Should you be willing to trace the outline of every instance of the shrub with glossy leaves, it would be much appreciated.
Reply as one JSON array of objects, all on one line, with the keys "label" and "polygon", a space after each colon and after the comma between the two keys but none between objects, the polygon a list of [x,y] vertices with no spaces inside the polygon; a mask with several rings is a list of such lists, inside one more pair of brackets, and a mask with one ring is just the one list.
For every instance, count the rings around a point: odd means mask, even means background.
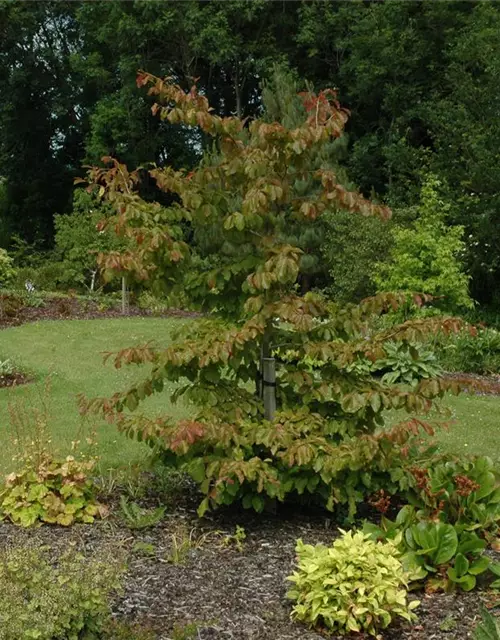
[{"label": "shrub with glossy leaves", "polygon": [[292,614],[292,618],[308,623],[313,626],[322,626],[333,632],[341,633],[362,632],[375,636],[379,630],[387,627],[397,616],[412,622],[416,617],[412,612],[418,605],[417,601],[407,602],[407,579],[400,560],[397,547],[391,542],[376,542],[361,532],[354,533],[350,530],[334,542],[332,547],[321,545],[308,545],[299,540],[296,549],[298,560],[297,570],[288,578],[294,585],[287,596],[296,602]]}]

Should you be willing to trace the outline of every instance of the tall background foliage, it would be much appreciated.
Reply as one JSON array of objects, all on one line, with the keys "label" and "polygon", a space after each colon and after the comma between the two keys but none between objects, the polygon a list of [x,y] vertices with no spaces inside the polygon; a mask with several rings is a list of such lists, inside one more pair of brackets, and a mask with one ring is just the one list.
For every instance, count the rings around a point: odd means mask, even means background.
[{"label": "tall background foliage", "polygon": [[[0,244],[8,248],[15,233],[48,249],[55,243],[54,215],[72,212],[74,178],[80,174],[82,162],[96,163],[102,155],[111,155],[133,167],[156,161],[159,166],[194,167],[209,139],[151,116],[149,99],[134,84],[139,67],[161,76],[170,75],[186,89],[194,79],[219,114],[250,116],[262,113],[262,85],[271,82],[276,61],[293,69],[300,89],[306,79],[315,87],[337,86],[342,104],[353,111],[347,127],[346,152],[336,148],[333,160],[366,196],[378,195],[397,211],[418,204],[423,174],[433,173],[443,182],[443,195],[450,207],[446,223],[464,226],[466,270],[472,275],[471,295],[483,303],[496,303],[499,296],[500,245],[497,235],[499,164],[497,145],[500,90],[500,7],[496,3],[415,1],[380,3],[275,2],[256,0],[161,2],[53,2],[19,3],[2,0],[0,4],[0,187]],[[309,273],[302,284],[304,288],[327,282],[336,296],[349,297],[370,293],[370,283],[361,277],[352,291],[338,267],[346,264],[333,245],[329,269],[320,264],[317,236],[299,238],[299,245],[309,247]],[[145,178],[141,187],[146,198],[159,198],[154,182]],[[374,247],[365,246],[361,253],[370,263]],[[389,250],[375,241],[375,253]],[[339,216],[335,224],[345,227]],[[333,269],[336,279],[327,276]]]}]

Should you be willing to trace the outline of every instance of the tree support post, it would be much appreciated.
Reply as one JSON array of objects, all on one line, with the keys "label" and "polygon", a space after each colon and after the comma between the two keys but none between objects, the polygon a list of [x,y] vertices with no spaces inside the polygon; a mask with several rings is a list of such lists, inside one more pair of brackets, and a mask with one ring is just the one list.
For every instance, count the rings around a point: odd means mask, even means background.
[{"label": "tree support post", "polygon": [[262,382],[263,388],[264,416],[266,420],[273,422],[276,410],[276,373],[275,358],[269,357],[264,357],[262,360],[263,378]]},{"label": "tree support post", "polygon": [[128,311],[128,303],[127,286],[126,277],[122,277],[122,315],[126,315]]}]

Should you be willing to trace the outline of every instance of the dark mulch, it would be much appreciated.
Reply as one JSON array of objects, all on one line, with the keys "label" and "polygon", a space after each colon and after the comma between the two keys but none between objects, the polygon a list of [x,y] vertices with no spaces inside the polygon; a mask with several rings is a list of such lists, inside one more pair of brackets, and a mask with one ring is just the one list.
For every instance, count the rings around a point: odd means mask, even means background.
[{"label": "dark mulch", "polygon": [[[134,317],[151,317],[157,315],[150,311],[131,306],[124,315],[119,305],[112,308],[101,308],[98,302],[81,300],[77,298],[53,298],[46,300],[44,306],[36,307],[23,307],[14,316],[0,315],[0,329],[43,320],[86,319],[111,318]],[[201,314],[196,312],[172,309],[160,314],[160,317],[197,317]]]},{"label": "dark mulch", "polygon": [[25,384],[31,381],[30,377],[20,372],[16,372],[16,373],[4,375],[0,375],[0,388],[11,387]]},{"label": "dark mulch", "polygon": [[[325,636],[290,620],[290,604],[286,598],[287,585],[286,578],[293,569],[295,541],[299,537],[310,543],[330,543],[336,534],[336,526],[324,514],[286,511],[276,515],[257,516],[246,512],[219,513],[199,521],[191,507],[177,505],[159,526],[145,531],[129,531],[117,518],[91,526],[80,525],[69,529],[49,527],[26,531],[5,523],[0,525],[0,545],[47,544],[56,549],[73,543],[90,555],[117,543],[130,553],[124,592],[114,602],[114,612],[117,616],[149,626],[156,630],[158,640],[171,640],[173,627],[195,622],[198,626],[198,640],[314,640]],[[398,625],[383,634],[384,640],[460,640],[472,637],[471,632],[478,620],[480,604],[486,593],[478,591],[473,593],[417,595],[421,601],[418,623],[414,626]],[[190,535],[193,543],[183,562],[176,564],[172,562],[173,540],[181,541]],[[224,544],[225,536],[234,534],[236,524],[243,526],[247,535],[242,553],[232,544]],[[150,555],[137,547],[137,543],[146,544]]]},{"label": "dark mulch", "polygon": [[464,392],[477,395],[500,395],[500,375],[496,374],[488,375],[483,375],[468,373],[447,373],[445,377],[459,381],[463,387]]}]

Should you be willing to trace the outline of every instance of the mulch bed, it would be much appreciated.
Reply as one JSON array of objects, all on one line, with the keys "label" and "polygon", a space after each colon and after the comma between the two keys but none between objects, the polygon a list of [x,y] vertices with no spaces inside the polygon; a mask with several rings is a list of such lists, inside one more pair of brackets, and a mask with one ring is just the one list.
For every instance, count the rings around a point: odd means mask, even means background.
[{"label": "mulch bed", "polygon": [[21,325],[26,323],[47,320],[82,319],[116,318],[131,317],[180,317],[184,318],[201,316],[196,312],[172,309],[157,315],[150,311],[131,306],[124,315],[119,305],[115,307],[107,309],[100,308],[99,304],[94,301],[82,301],[77,298],[54,298],[45,300],[43,307],[23,307],[12,318],[6,315],[0,316],[0,329]]},{"label": "mulch bed", "polygon": [[[117,517],[91,525],[78,525],[68,528],[44,526],[38,529],[24,530],[7,523],[0,523],[0,547],[27,544],[48,545],[57,550],[73,544],[90,555],[118,544],[127,550],[129,560],[123,593],[116,598],[113,609],[115,615],[154,629],[159,640],[171,640],[173,628],[195,622],[198,627],[197,640],[315,640],[326,636],[290,621],[291,603],[286,599],[287,577],[293,569],[295,544],[298,537],[309,543],[330,543],[337,533],[335,523],[323,513],[285,510],[276,515],[257,515],[244,511],[219,512],[202,520],[197,519],[194,502],[189,500],[172,508],[162,523],[151,529],[131,532]],[[486,592],[478,590],[471,593],[415,595],[422,602],[417,611],[419,619],[415,625],[399,624],[382,634],[383,640],[464,640],[472,637],[472,632],[479,619],[479,607],[488,597]],[[0,329],[41,320],[112,318],[124,317],[119,308],[101,310],[96,302],[47,300],[45,307],[23,309],[13,318],[0,318]],[[471,393],[500,395],[500,378],[460,374],[449,374],[463,381],[471,380]],[[173,537],[181,540],[190,534],[195,542],[182,563],[174,564],[168,559],[172,551]],[[242,553],[233,545],[224,544],[224,537],[234,534],[236,525],[243,526],[247,535]],[[0,387],[30,381],[25,375],[17,374],[12,377],[0,378]],[[194,312],[170,311],[164,317],[197,317]],[[131,307],[127,316],[152,316],[146,311]],[[149,545],[154,555],[149,555],[137,548],[137,543]],[[481,391],[473,388],[476,382],[482,383]],[[362,640],[363,635],[351,636]],[[328,636],[333,640],[341,637]]]},{"label": "mulch bed", "polygon": [[[199,640],[315,640],[326,636],[290,620],[291,604],[286,598],[287,584],[286,577],[293,570],[295,542],[298,537],[309,543],[330,543],[336,534],[336,525],[323,514],[286,510],[276,515],[257,515],[244,511],[227,510],[199,521],[192,506],[178,505],[167,514],[163,522],[151,529],[131,532],[117,518],[91,525],[78,525],[68,529],[46,526],[33,530],[23,530],[6,523],[0,524],[0,546],[25,544],[48,545],[57,550],[74,543],[83,553],[93,554],[119,544],[130,555],[123,593],[116,598],[113,608],[114,615],[154,630],[158,640],[171,640],[173,628],[196,622]],[[479,618],[479,609],[486,592],[476,591],[471,593],[416,595],[422,602],[418,610],[419,619],[416,625],[398,624],[380,636],[385,640],[460,640],[472,637],[472,631]],[[174,535],[180,540],[190,533],[196,544],[188,552],[184,562],[176,564],[169,561]],[[236,524],[244,527],[247,537],[241,552],[232,544],[224,544],[224,537],[235,533]],[[154,555],[150,556],[137,548],[137,543],[146,544]],[[350,636],[361,640],[364,635]],[[341,640],[336,636],[328,636],[333,640]]]},{"label": "mulch bed", "polygon": [[456,380],[462,384],[464,392],[476,395],[500,395],[500,375],[483,375],[467,373],[447,373],[445,377]]},{"label": "mulch bed", "polygon": [[19,372],[14,373],[6,375],[0,375],[0,388],[11,387],[26,384],[31,381],[31,377]]}]

